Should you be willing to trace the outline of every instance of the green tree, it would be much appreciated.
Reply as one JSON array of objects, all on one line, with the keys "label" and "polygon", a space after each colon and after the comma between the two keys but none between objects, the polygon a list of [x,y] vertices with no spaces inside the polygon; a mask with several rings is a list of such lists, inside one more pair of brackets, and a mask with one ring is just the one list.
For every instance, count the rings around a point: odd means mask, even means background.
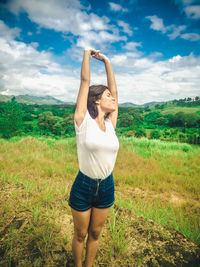
[{"label": "green tree", "polygon": [[149,123],[155,123],[158,118],[162,117],[162,114],[160,112],[156,111],[153,111],[145,115],[145,121]]},{"label": "green tree", "polygon": [[175,114],[176,115],[171,116],[169,122],[169,126],[174,127],[172,126],[180,127],[184,126],[185,120],[185,113],[183,112],[179,112]]},{"label": "green tree", "polygon": [[48,111],[41,113],[38,118],[38,127],[44,135],[45,134],[53,133],[55,129],[55,125],[57,122],[58,118],[55,116],[53,116],[52,112]]},{"label": "green tree", "polygon": [[145,129],[141,128],[137,128],[139,129],[136,129],[135,133],[135,137],[142,137],[142,136],[146,137],[146,133]]},{"label": "green tree", "polygon": [[66,113],[63,115],[64,117],[61,121],[60,123],[62,128],[62,134],[73,135],[75,130],[74,129],[74,114],[70,113]]},{"label": "green tree", "polygon": [[166,122],[164,117],[162,117],[158,118],[155,122],[155,124],[160,125],[164,125]]},{"label": "green tree", "polygon": [[158,139],[162,136],[161,135],[159,130],[155,130],[151,131],[150,135],[150,139]]},{"label": "green tree", "polygon": [[185,118],[184,119],[186,120],[183,122],[187,124],[187,127],[198,127],[198,122],[200,119],[200,118],[199,114],[195,113],[191,113],[189,114],[185,114]]},{"label": "green tree", "polygon": [[0,132],[3,138],[10,138],[17,135],[21,134],[21,133],[23,129],[23,123],[22,118],[23,120],[24,113],[19,103],[17,103],[15,97],[13,97],[10,102],[9,100],[4,107],[3,110],[0,115]]},{"label": "green tree", "polygon": [[133,116],[129,114],[125,113],[121,113],[123,114],[120,114],[119,119],[119,126],[122,127],[128,127],[132,124],[133,120]]}]

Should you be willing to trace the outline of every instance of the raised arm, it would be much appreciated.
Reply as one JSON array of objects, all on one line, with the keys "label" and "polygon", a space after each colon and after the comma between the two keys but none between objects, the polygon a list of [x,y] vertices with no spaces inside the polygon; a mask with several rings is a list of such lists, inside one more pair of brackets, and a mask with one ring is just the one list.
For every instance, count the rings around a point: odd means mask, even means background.
[{"label": "raised arm", "polygon": [[118,113],[118,95],[116,83],[114,73],[110,62],[108,58],[106,56],[103,61],[104,61],[106,71],[107,75],[107,81],[108,87],[111,93],[111,94],[115,99],[115,111],[111,112],[108,116],[108,117],[112,122],[114,128],[116,128]]},{"label": "raised arm", "polygon": [[115,110],[109,114],[107,118],[109,118],[112,122],[114,128],[116,128],[118,113],[118,95],[116,83],[114,74],[110,61],[105,55],[101,54],[99,50],[98,49],[96,53],[94,53],[92,52],[93,57],[99,60],[104,62],[107,76],[107,84],[112,96],[115,98]]},{"label": "raised arm", "polygon": [[74,113],[74,118],[78,127],[80,126],[85,116],[87,109],[87,101],[89,88],[90,82],[90,58],[92,50],[90,49],[85,49],[84,52],[81,69],[80,86],[79,92],[77,97],[75,115]]}]

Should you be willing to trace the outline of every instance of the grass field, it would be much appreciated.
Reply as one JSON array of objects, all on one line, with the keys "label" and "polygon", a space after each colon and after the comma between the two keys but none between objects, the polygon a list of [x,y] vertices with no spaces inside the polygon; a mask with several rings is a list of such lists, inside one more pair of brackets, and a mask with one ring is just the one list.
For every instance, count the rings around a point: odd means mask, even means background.
[{"label": "grass field", "polygon": [[159,111],[164,115],[169,114],[173,114],[174,116],[174,114],[179,112],[190,113],[195,113],[199,111],[200,111],[200,106],[183,107],[171,106],[169,106],[171,105],[167,106],[164,110]]},{"label": "grass field", "polygon": [[[198,266],[200,258],[200,198],[200,147],[188,144],[170,143],[154,140],[121,137],[119,151],[114,171],[116,201],[110,212],[100,238],[100,245],[94,266]],[[0,202],[0,266],[73,266],[71,250],[71,241],[73,233],[73,226],[71,213],[67,203],[71,186],[78,170],[78,164],[75,138],[62,139],[58,140],[42,137],[37,139],[32,137],[20,138],[15,137],[7,141],[0,139],[0,177],[1,181],[0,190],[1,195]]]}]

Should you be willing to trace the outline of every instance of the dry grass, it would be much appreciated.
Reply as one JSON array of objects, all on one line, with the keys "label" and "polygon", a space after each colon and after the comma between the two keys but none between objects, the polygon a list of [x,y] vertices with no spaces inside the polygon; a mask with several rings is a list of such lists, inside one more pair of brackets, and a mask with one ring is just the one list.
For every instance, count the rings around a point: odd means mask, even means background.
[{"label": "dry grass", "polygon": [[[200,238],[199,234],[200,224],[199,214],[200,208],[199,164],[200,148],[186,144],[158,142],[145,139],[123,138],[120,141],[120,148],[114,172],[116,191],[116,202],[110,213],[102,233],[100,241],[100,248],[97,255],[95,266],[167,266],[187,266],[191,264],[196,267],[199,260],[200,250],[194,242],[200,244]],[[1,195],[0,204],[1,208],[0,221],[0,265],[9,266],[73,266],[71,251],[71,242],[73,231],[73,225],[70,210],[67,204],[70,189],[78,170],[78,164],[75,138],[57,140],[46,138],[29,138],[14,138],[9,141],[0,139],[0,176],[1,182],[0,191]]]}]

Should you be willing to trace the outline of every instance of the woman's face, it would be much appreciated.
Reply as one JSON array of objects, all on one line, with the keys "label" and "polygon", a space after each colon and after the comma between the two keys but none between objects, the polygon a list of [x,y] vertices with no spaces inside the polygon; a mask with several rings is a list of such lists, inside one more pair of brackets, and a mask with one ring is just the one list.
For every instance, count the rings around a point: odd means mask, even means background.
[{"label": "woman's face", "polygon": [[111,93],[107,88],[103,93],[101,97],[102,98],[98,100],[100,107],[104,112],[111,112],[115,110],[116,109],[115,104],[115,99],[111,94]]}]

